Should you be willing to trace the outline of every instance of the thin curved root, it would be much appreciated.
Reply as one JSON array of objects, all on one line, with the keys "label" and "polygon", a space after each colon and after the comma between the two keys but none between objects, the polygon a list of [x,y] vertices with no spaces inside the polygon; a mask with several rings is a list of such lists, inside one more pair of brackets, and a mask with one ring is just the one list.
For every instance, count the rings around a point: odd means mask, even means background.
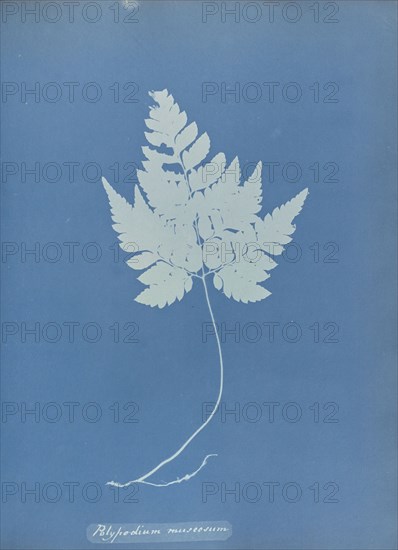
[{"label": "thin curved root", "polygon": [[204,459],[199,467],[195,471],[180,478],[177,477],[177,479],[169,482],[155,483],[149,482],[144,479],[140,478],[124,483],[120,483],[113,481],[107,482],[106,485],[122,488],[138,483],[156,487],[166,487],[174,484],[178,484],[184,481],[188,481],[199,473],[204,467],[206,465],[209,458],[214,456],[214,457],[219,455],[215,454],[208,454]]}]

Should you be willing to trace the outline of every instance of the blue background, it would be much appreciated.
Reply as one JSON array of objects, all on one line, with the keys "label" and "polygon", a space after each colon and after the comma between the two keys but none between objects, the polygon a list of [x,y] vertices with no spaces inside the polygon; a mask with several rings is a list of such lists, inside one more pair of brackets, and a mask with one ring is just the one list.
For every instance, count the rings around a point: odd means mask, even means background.
[{"label": "blue background", "polygon": [[[229,338],[224,346],[226,377],[223,401],[230,408],[234,403],[297,402],[304,409],[301,421],[289,424],[278,412],[273,424],[264,417],[257,423],[214,420],[181,457],[156,477],[166,481],[194,470],[206,454],[219,453],[193,481],[163,489],[140,487],[137,503],[116,503],[105,481],[134,479],[172,453],[201,422],[201,402],[216,400],[219,367],[214,339],[202,344],[202,323],[209,321],[203,291],[198,283],[183,301],[163,310],[152,310],[133,301],[142,286],[124,262],[114,262],[110,247],[115,241],[106,197],[100,182],[85,182],[80,172],[70,184],[66,173],[55,183],[15,176],[2,183],[2,241],[20,243],[78,242],[75,262],[68,262],[66,248],[59,263],[9,256],[2,264],[2,322],[98,322],[104,330],[101,340],[93,345],[79,338],[71,345],[65,335],[55,344],[12,336],[3,347],[3,402],[97,402],[104,414],[97,424],[83,421],[79,407],[75,423],[68,423],[64,415],[58,423],[22,421],[17,414],[2,424],[3,482],[33,483],[97,482],[104,490],[98,503],[85,502],[79,489],[74,503],[67,502],[66,491],[58,503],[22,501],[19,493],[2,504],[3,548],[90,548],[84,531],[91,522],[150,523],[227,519],[233,526],[233,536],[225,542],[192,544],[193,548],[342,549],[396,549],[395,504],[395,328],[394,306],[396,110],[395,64],[396,6],[394,2],[340,2],[337,24],[314,23],[309,1],[300,3],[304,16],[295,24],[284,20],[278,7],[273,24],[264,17],[255,23],[213,16],[203,23],[201,2],[140,2],[137,24],[115,23],[109,2],[101,2],[103,17],[95,24],[85,22],[78,7],[75,23],[68,23],[66,13],[58,23],[23,21],[17,14],[2,24],[2,82],[79,82],[74,103],[68,103],[65,93],[58,103],[12,95],[2,102],[2,162],[28,163],[97,162],[118,191],[131,200],[133,184],[114,181],[110,166],[115,162],[140,162],[149,98],[146,91],[168,88],[192,121],[211,136],[212,152],[224,151],[230,161],[237,153],[242,163],[252,161],[299,162],[304,174],[298,183],[285,182],[278,171],[274,184],[263,178],[264,214],[308,186],[311,193],[298,220],[294,240],[301,245],[302,257],[296,262],[281,261],[266,285],[273,295],[254,306],[239,304],[210,289],[216,320],[229,324],[297,321],[304,333],[299,343],[290,343],[277,336],[273,345],[264,337],[257,343]],[[202,82],[300,82],[304,96],[296,103],[285,102],[277,91],[276,102],[220,101],[220,93],[202,102]],[[217,495],[202,503],[203,481],[232,486],[236,483],[298,482],[304,491],[299,503],[286,503],[278,489],[271,504],[265,491],[258,503]],[[138,344],[113,343],[110,327],[115,321],[139,324]],[[335,161],[340,167],[337,183],[314,183],[309,165]],[[338,343],[314,343],[309,325],[332,321],[339,325]],[[314,423],[309,405],[336,402],[339,406],[338,423]],[[110,404],[139,403],[138,423],[113,423]],[[310,85],[338,82],[338,103],[314,102]],[[137,82],[136,103],[113,102],[112,83]],[[81,87],[92,80],[100,84],[104,95],[96,104],[82,100]],[[82,260],[81,249],[87,242],[98,242],[104,254],[96,264]],[[324,263],[323,245],[331,241],[339,244],[338,263]],[[326,482],[339,484],[338,503],[322,503]],[[321,502],[315,503],[308,487],[318,480],[321,486]],[[319,241],[322,261],[315,263],[309,246]]]}]

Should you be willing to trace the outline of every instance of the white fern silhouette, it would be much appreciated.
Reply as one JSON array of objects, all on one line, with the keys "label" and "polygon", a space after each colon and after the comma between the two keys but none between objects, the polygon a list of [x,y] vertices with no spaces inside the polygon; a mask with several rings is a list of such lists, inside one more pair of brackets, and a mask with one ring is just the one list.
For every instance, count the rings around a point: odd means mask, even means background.
[{"label": "white fern silhouette", "polygon": [[149,131],[144,133],[151,147],[142,147],[146,160],[142,162],[144,169],[137,172],[140,186],[135,186],[134,206],[130,204],[114,190],[103,177],[103,183],[110,202],[114,230],[119,234],[120,246],[127,252],[132,243],[138,244],[139,250],[127,263],[132,269],[145,270],[138,279],[147,287],[134,299],[142,304],[161,308],[183,298],[192,288],[194,278],[198,278],[202,283],[217,342],[220,368],[220,382],[217,400],[210,415],[174,454],[161,462],[144,475],[125,483],[110,481],[110,485],[122,487],[137,483],[163,487],[189,480],[202,469],[213,454],[207,455],[197,470],[173,481],[154,483],[147,480],[164,466],[178,457],[195,437],[206,427],[217,412],[222,397],[224,373],[222,350],[209,297],[206,279],[211,275],[215,289],[222,291],[229,298],[246,303],[265,299],[271,293],[259,284],[265,281],[276,264],[272,257],[282,254],[285,244],[289,243],[295,228],[292,222],[302,208],[309,189],[304,190],[288,202],[263,218],[257,215],[262,208],[261,162],[243,185],[237,157],[227,166],[224,153],[219,153],[210,162],[203,164],[209,152],[210,140],[206,132],[199,136],[195,121],[187,125],[187,114],[180,110],[172,95],[165,90],[149,93],[157,105],[150,108],[150,118],[145,121]]}]

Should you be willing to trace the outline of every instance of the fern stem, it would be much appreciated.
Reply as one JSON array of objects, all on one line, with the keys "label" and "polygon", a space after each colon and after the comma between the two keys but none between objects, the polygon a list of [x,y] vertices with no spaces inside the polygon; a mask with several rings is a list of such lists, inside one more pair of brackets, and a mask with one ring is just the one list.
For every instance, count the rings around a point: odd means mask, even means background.
[{"label": "fern stem", "polygon": [[[220,372],[220,382],[217,400],[211,413],[205,421],[185,442],[175,453],[160,463],[146,474],[136,479],[123,484],[121,484],[113,481],[106,484],[121,487],[125,487],[135,483],[142,483],[149,484],[145,480],[161,469],[162,467],[176,459],[196,437],[209,423],[217,412],[220,404],[223,391],[224,379],[224,373],[223,358],[220,339],[218,333],[214,316],[210,301],[206,283],[204,270],[203,269],[201,278],[203,283],[207,305],[213,325],[216,338],[219,358]],[[188,480],[199,472],[206,463],[207,456],[200,468],[192,474],[187,475],[182,478],[175,481],[162,484],[150,484],[155,486],[166,486],[178,482]],[[215,455],[207,455],[210,456],[217,456]]]}]

